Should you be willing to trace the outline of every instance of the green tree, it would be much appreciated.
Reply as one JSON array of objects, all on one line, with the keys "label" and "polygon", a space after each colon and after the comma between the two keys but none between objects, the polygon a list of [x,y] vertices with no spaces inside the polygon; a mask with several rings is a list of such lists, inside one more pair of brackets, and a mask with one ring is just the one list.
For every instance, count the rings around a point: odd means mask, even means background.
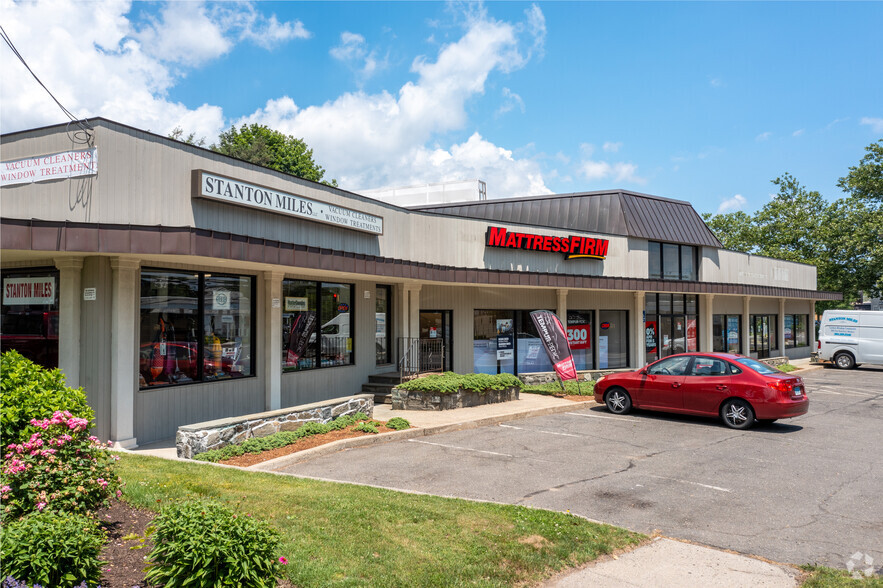
[{"label": "green tree", "polygon": [[192,132],[185,136],[184,131],[180,126],[176,126],[172,132],[168,134],[168,137],[175,140],[201,147],[205,146],[205,138],[203,137],[197,140],[195,137],[195,133]]},{"label": "green tree", "polygon": [[758,239],[756,235],[752,217],[742,211],[718,214],[704,213],[702,218],[726,249],[748,253],[756,252]]},{"label": "green tree", "polygon": [[322,180],[326,171],[313,160],[313,152],[302,139],[287,135],[263,125],[254,124],[248,125],[243,124],[238,130],[233,126],[227,131],[221,133],[218,142],[210,147],[214,151],[305,179],[322,183],[332,186],[337,186],[337,181],[333,179],[329,181]]},{"label": "green tree", "polygon": [[815,264],[823,257],[825,246],[820,236],[820,231],[828,205],[819,192],[806,190],[792,175],[786,173],[771,182],[779,188],[778,193],[757,212],[753,220],[754,234],[757,239],[757,253],[764,256],[791,261]]}]

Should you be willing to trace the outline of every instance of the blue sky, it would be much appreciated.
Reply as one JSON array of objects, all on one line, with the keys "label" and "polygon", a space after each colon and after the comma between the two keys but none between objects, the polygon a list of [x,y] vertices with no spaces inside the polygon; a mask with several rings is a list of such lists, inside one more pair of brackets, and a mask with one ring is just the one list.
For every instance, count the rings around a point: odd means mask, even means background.
[{"label": "blue sky", "polygon": [[[232,124],[257,121],[307,140],[317,160],[346,190],[478,178],[486,180],[491,198],[621,188],[691,201],[699,212],[758,209],[775,190],[769,181],[787,171],[831,200],[841,196],[835,182],[863,157],[865,146],[883,137],[883,3],[497,2],[482,4],[419,2],[227,3],[17,2],[2,0],[3,26],[29,64],[65,106],[79,116],[101,116],[164,134],[179,126],[211,141]],[[3,46],[0,124],[3,133],[63,121],[63,115]]]}]

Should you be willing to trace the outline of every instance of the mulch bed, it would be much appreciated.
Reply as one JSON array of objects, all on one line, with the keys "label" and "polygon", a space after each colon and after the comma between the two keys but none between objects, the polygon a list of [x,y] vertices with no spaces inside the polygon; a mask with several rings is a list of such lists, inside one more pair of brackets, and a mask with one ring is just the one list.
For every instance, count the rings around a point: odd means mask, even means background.
[{"label": "mulch bed", "polygon": [[[102,588],[131,588],[135,586],[146,587],[144,567],[146,563],[145,558],[152,548],[152,542],[148,539],[142,543],[139,539],[122,540],[124,536],[134,534],[144,539],[146,529],[157,514],[132,507],[123,502],[114,500],[110,507],[103,508],[96,512],[96,516],[108,534],[108,541],[101,553],[101,559],[107,562],[101,584]],[[130,549],[140,545],[144,546],[139,549]]]},{"label": "mulch bed", "polygon": [[[352,430],[354,425],[343,429],[323,434],[315,435],[300,439],[290,445],[256,454],[246,454],[238,456],[219,462],[225,465],[232,465],[242,467],[246,467],[272,459],[330,443],[339,440],[373,435],[375,434]],[[379,433],[387,433],[395,430],[379,424],[378,429]]]}]

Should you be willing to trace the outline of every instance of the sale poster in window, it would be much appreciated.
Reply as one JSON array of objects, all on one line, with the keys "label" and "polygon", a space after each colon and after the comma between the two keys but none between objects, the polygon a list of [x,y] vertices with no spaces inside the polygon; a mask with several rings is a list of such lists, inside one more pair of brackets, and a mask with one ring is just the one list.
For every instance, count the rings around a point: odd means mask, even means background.
[{"label": "sale poster in window", "polygon": [[572,350],[587,349],[591,349],[591,325],[587,324],[577,324],[575,325],[568,325],[567,329],[568,341]]},{"label": "sale poster in window", "polygon": [[645,343],[646,353],[649,355],[657,353],[657,321],[645,321]]},{"label": "sale poster in window", "polygon": [[687,347],[686,351],[695,351],[698,349],[697,344],[697,320],[693,318],[688,318],[686,322],[687,322],[686,336],[687,336]]}]

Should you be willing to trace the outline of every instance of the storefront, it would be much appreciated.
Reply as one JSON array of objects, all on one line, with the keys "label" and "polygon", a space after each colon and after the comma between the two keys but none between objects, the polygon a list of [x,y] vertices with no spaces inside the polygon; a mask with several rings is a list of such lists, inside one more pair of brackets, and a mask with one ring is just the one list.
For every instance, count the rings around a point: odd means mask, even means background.
[{"label": "storefront", "polygon": [[552,370],[528,313],[541,308],[555,312],[565,322],[578,371],[634,368],[656,358],[687,350],[736,350],[757,356],[807,357],[814,342],[809,323],[814,301],[839,295],[816,291],[815,267],[726,251],[687,202],[619,191],[458,203],[408,209],[293,177],[99,118],[87,146],[73,146],[62,125],[3,136],[2,218],[3,348],[15,348],[45,365],[61,367],[71,385],[83,385],[96,412],[98,434],[126,447],[170,437],[181,424],[272,409],[357,393],[373,373],[396,372],[407,349],[418,348],[423,361],[449,371],[529,374]]}]

